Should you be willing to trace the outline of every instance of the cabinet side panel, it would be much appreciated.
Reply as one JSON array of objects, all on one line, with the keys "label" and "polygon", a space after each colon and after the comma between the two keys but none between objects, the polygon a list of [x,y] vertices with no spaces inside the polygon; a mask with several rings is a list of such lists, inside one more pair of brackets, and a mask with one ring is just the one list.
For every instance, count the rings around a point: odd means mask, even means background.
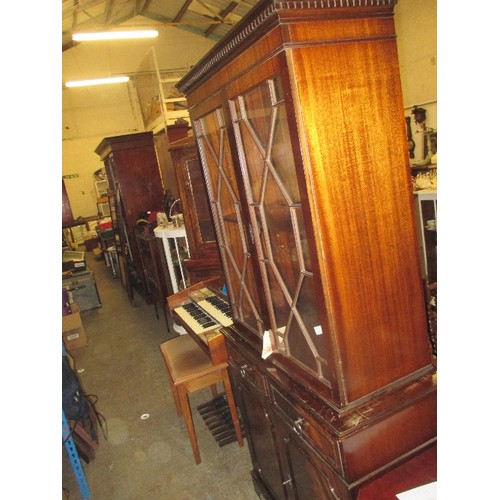
[{"label": "cabinet side panel", "polygon": [[127,217],[134,221],[140,211],[153,210],[161,210],[163,194],[160,174],[154,147],[151,143],[151,146],[138,149],[131,149],[123,151],[119,151],[114,154],[115,163],[118,167],[118,179],[123,197]]},{"label": "cabinet side panel", "polygon": [[398,412],[391,417],[383,420],[345,440],[342,446],[345,462],[345,475],[348,480],[354,481],[396,459],[419,448],[424,444],[435,441],[437,426],[436,420],[437,412],[436,392],[433,392],[426,398]]},{"label": "cabinet side panel", "polygon": [[393,40],[368,41],[296,48],[287,55],[292,69],[299,128],[308,145],[306,162],[312,198],[317,212],[315,223],[320,264],[328,292],[327,305],[331,310],[345,377],[347,401],[352,401],[423,367],[430,363],[422,285],[419,274],[418,249],[411,202],[411,191],[396,45]]}]

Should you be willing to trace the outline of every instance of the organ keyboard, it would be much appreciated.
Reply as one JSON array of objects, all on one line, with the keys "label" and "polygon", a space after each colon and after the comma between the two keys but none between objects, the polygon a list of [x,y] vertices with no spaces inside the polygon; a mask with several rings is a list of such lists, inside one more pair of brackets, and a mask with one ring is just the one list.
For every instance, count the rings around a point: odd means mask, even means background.
[{"label": "organ keyboard", "polygon": [[214,318],[205,312],[204,309],[194,302],[188,302],[180,306],[174,308],[174,312],[178,314],[193,331],[197,335],[218,329],[222,326]]},{"label": "organ keyboard", "polygon": [[232,321],[229,303],[223,297],[214,290],[222,285],[220,278],[213,278],[196,284],[166,298],[168,306],[173,315],[179,318],[187,331],[204,349],[208,349],[214,363],[228,359],[223,338],[219,331],[222,327],[231,325]]},{"label": "organ keyboard", "polygon": [[229,326],[233,323],[230,313],[230,308],[229,303],[219,296],[211,289],[205,287],[198,290],[188,293],[189,300],[178,306],[173,309],[187,324],[191,328],[196,335],[218,329],[222,326]]},{"label": "organ keyboard", "polygon": [[218,295],[211,289],[205,287],[188,294],[190,298],[200,307],[216,320],[219,323],[223,326],[228,326],[232,325],[231,310],[229,304],[225,299]]}]

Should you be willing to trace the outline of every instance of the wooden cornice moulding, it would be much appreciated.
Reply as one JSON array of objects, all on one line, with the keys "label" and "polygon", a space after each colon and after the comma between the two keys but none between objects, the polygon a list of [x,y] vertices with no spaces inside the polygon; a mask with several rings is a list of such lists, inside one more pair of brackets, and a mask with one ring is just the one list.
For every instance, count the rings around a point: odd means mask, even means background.
[{"label": "wooden cornice moulding", "polygon": [[358,15],[374,15],[391,13],[398,0],[263,0],[250,11],[221,42],[220,42],[175,85],[184,94],[195,85],[201,82],[211,70],[221,62],[243,50],[257,30],[262,29],[265,24],[268,32],[274,24],[278,25],[281,15],[291,22],[298,15],[303,19],[305,14],[309,14],[311,18],[315,17],[324,19],[326,17],[332,18],[351,17]]}]

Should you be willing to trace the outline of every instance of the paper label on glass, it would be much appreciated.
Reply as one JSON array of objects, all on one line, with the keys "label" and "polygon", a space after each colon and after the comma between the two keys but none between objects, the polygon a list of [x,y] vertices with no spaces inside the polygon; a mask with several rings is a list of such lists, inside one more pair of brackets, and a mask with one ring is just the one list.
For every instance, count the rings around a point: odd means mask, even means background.
[{"label": "paper label on glass", "polygon": [[316,335],[322,335],[322,329],[321,325],[318,325],[314,327],[314,331]]},{"label": "paper label on glass", "polygon": [[263,332],[263,343],[262,358],[265,359],[273,352],[269,329]]}]

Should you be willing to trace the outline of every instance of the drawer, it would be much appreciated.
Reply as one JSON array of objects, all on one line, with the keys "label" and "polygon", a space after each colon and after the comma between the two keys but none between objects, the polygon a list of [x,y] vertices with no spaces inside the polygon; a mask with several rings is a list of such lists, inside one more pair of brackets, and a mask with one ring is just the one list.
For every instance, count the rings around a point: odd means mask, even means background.
[{"label": "drawer", "polygon": [[266,393],[266,382],[263,374],[257,369],[256,369],[254,361],[248,359],[242,355],[228,342],[228,348],[230,357],[236,365],[242,379],[250,384],[261,393]]},{"label": "drawer", "polygon": [[307,444],[331,464],[338,473],[343,474],[343,469],[340,450],[338,441],[330,430],[310,413],[307,408],[295,401],[291,400],[290,396],[278,387],[271,383],[270,388],[270,392],[272,404],[276,411],[283,419],[291,430]]}]

